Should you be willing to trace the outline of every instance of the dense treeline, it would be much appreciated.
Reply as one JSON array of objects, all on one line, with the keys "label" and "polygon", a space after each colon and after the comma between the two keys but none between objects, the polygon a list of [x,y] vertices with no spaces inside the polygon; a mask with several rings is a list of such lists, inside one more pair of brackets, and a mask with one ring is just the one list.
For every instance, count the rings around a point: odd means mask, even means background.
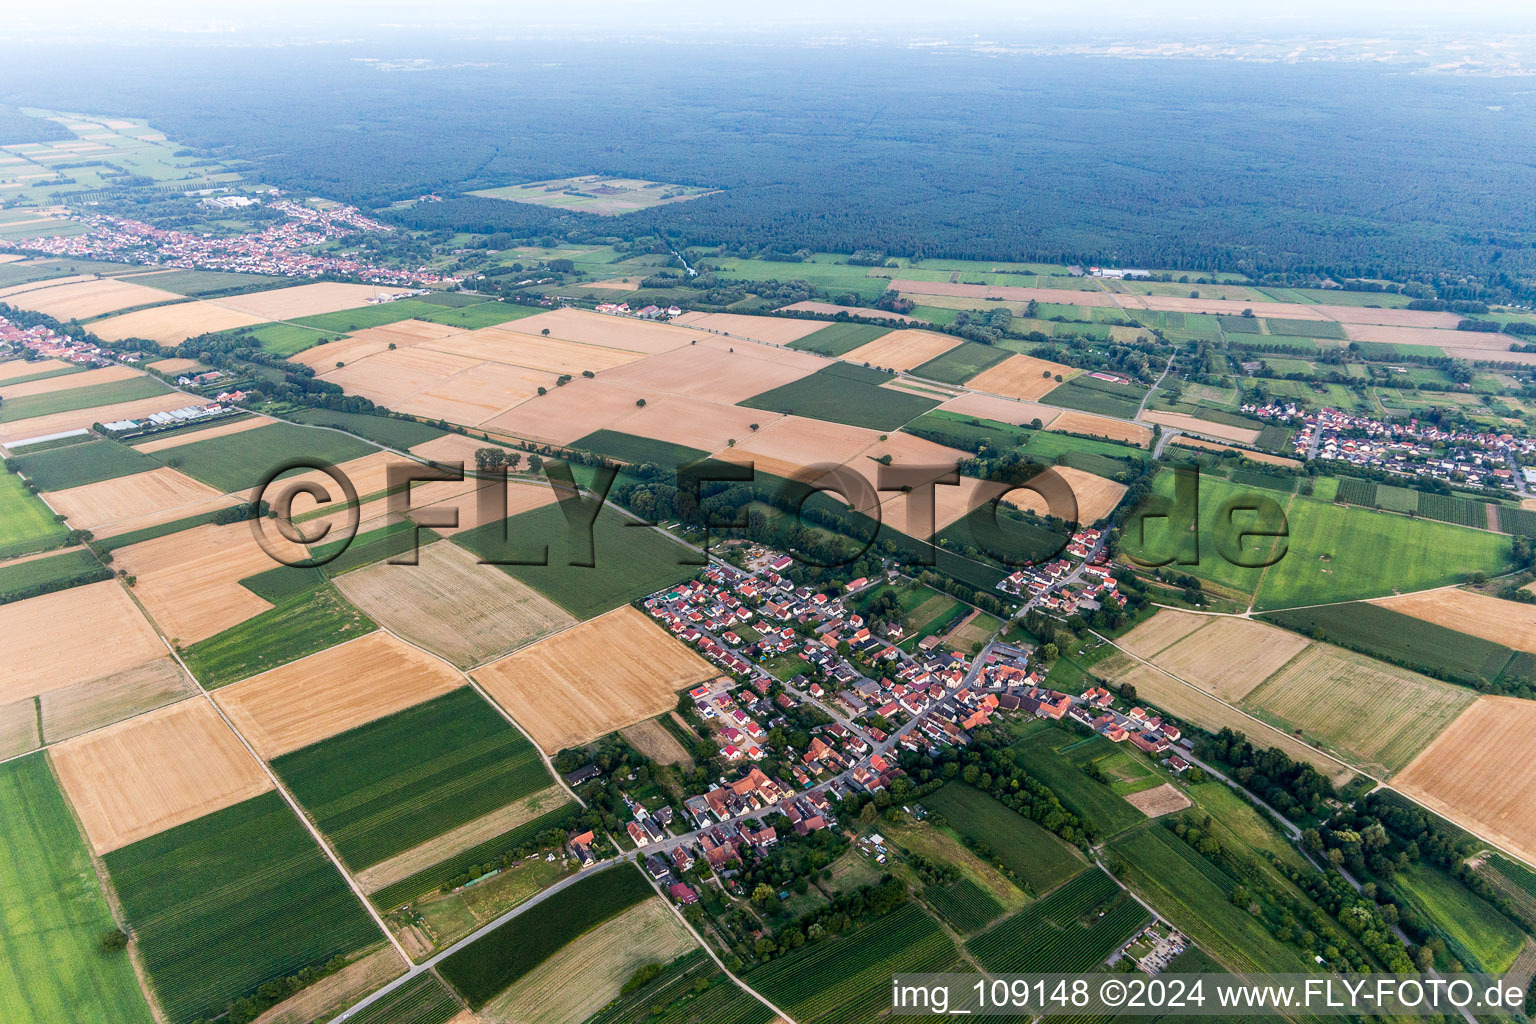
[{"label": "dense treeline", "polygon": [[[1533,191],[1531,102],[1514,79],[1395,74],[1375,67],[964,55],[870,45],[829,48],[538,41],[484,43],[413,38],[411,51],[436,64],[430,74],[390,74],[384,65],[357,61],[358,46],[261,49],[189,48],[165,55],[179,70],[174,77],[142,75],[137,51],[91,54],[92,75],[60,82],[58,54],[40,46],[15,55],[15,102],[147,116],[174,138],[216,157],[249,158],[265,181],[377,207],[435,190],[447,200],[401,211],[402,224],[503,229],[520,237],[586,231],[593,237],[665,232],[673,241],[726,246],[753,254],[803,249],[991,259],[1115,262],[1199,272],[1218,268],[1287,280],[1313,275],[1404,280],[1444,301],[1485,301],[1524,287],[1536,267],[1536,208],[1506,200]],[[586,173],[610,173],[722,189],[716,194],[614,219],[458,196],[472,189]],[[552,91],[547,68],[554,62],[579,70]]]}]

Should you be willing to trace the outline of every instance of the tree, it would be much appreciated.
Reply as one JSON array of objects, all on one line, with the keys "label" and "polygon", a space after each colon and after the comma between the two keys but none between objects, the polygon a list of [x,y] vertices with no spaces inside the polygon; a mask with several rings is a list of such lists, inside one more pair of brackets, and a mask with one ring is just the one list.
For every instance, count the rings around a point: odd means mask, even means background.
[{"label": "tree", "polygon": [[1059,648],[1054,642],[1045,644],[1042,650],[1042,656],[1046,662],[1053,662],[1059,655]]},{"label": "tree", "polygon": [[647,403],[645,398],[641,398],[636,400],[636,406],[642,408],[646,406]]},{"label": "tree", "polygon": [[477,469],[484,472],[493,472],[501,469],[508,464],[508,458],[506,453],[503,449],[495,447],[480,447],[475,450],[475,460]]},{"label": "tree", "polygon": [[100,943],[102,951],[109,954],[121,951],[128,946],[128,937],[121,929],[113,928],[104,933]]},{"label": "tree", "polygon": [[528,460],[528,468],[530,472],[537,473],[542,469],[543,461],[537,454],[530,454]]},{"label": "tree", "polygon": [[774,899],[776,895],[774,889],[765,883],[759,883],[755,888],[750,899],[754,904],[760,907],[768,905],[770,901]]},{"label": "tree", "polygon": [[548,336],[550,333],[550,328],[543,328],[540,333],[544,336]]}]

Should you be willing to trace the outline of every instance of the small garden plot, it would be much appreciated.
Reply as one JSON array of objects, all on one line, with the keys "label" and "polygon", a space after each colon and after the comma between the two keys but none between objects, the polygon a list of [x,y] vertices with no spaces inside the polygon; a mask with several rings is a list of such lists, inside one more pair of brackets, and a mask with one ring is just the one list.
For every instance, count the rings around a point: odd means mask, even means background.
[{"label": "small garden plot", "polygon": [[533,746],[471,689],[464,688],[275,759],[272,765],[331,840],[339,855],[356,870],[372,865],[550,785],[552,780]]}]

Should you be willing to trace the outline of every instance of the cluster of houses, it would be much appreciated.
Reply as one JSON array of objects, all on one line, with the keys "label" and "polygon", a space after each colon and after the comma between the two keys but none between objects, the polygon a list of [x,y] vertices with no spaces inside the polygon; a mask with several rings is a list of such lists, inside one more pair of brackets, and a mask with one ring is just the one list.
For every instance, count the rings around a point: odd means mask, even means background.
[{"label": "cluster of houses", "polygon": [[1514,483],[1510,457],[1536,454],[1536,438],[1522,437],[1507,432],[1448,430],[1412,417],[1406,421],[1383,421],[1326,408],[1313,413],[1296,413],[1293,406],[1245,406],[1243,410],[1264,419],[1281,418],[1286,409],[1294,410],[1283,418],[1300,417],[1302,424],[1290,443],[1296,456],[1341,461],[1358,467],[1382,470],[1408,477],[1428,477],[1479,487],[1512,487]]},{"label": "cluster of houses", "polygon": [[56,333],[46,326],[23,327],[0,315],[0,342],[11,348],[29,350],[41,357],[61,359],[89,367],[104,366],[113,361],[113,355],[94,344]]},{"label": "cluster of houses", "polygon": [[597,312],[615,315],[631,316],[651,320],[666,320],[679,316],[685,311],[674,305],[662,307],[653,304],[649,304],[639,309],[632,309],[627,302],[607,302],[598,304],[595,308]]},{"label": "cluster of houses", "polygon": [[351,206],[333,205],[322,208],[279,198],[266,204],[287,218],[256,232],[220,237],[173,229],[161,229],[137,220],[88,212],[75,217],[89,228],[84,234],[31,239],[25,243],[29,250],[55,255],[159,266],[307,278],[329,274],[356,277],[372,283],[392,285],[458,283],[426,267],[407,270],[378,266],[352,257],[314,252],[309,250],[358,232],[388,232],[394,230]]},{"label": "cluster of houses", "polygon": [[1078,611],[1097,610],[1108,599],[1120,600],[1117,583],[1113,577],[1108,557],[1104,553],[1104,532],[1093,528],[1083,528],[1072,534],[1061,556],[1044,563],[1016,570],[997,584],[996,589],[1024,600],[1026,607],[1036,607],[1056,614],[1070,615]]},{"label": "cluster of houses", "polygon": [[1188,762],[1170,749],[1182,740],[1182,733],[1175,725],[1147,712],[1144,708],[1134,707],[1124,714],[1113,707],[1113,694],[1101,687],[1093,687],[1083,693],[1073,705],[1067,716],[1099,733],[1113,742],[1128,742],[1151,755],[1168,755],[1169,766],[1177,773],[1189,768]]}]

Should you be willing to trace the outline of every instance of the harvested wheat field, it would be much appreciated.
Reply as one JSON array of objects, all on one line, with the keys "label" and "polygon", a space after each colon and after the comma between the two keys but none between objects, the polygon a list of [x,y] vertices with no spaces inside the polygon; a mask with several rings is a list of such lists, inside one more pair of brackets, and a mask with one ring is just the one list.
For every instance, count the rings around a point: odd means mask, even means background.
[{"label": "harvested wheat field", "polygon": [[1536,863],[1536,759],[1530,756],[1532,734],[1536,734],[1536,702],[1509,697],[1482,695],[1392,781],[1392,786],[1444,817],[1499,844],[1527,862]]},{"label": "harvested wheat field", "polygon": [[140,372],[127,366],[115,365],[106,367],[0,387],[0,399],[8,400],[33,395],[54,393],[144,376]]},{"label": "harvested wheat field", "polygon": [[203,365],[196,359],[173,357],[153,361],[145,364],[146,367],[168,375],[174,376]]},{"label": "harvested wheat field", "polygon": [[1241,448],[1179,434],[1170,440],[1171,444],[1183,447],[1201,450],[1218,452],[1233,451],[1245,458],[1256,462],[1290,468],[1298,468],[1303,464],[1296,460],[1264,452]]},{"label": "harvested wheat field", "polygon": [[596,430],[608,427],[619,419],[637,411],[636,402],[643,393],[595,379],[577,378],[561,388],[549,388],[547,394],[530,399],[512,410],[485,422],[482,426],[499,433],[556,445],[566,445]]},{"label": "harvested wheat field", "polygon": [[1197,630],[1211,623],[1213,617],[1175,609],[1163,608],[1122,636],[1117,642],[1118,646],[1141,658],[1153,660],[1155,655]]},{"label": "harvested wheat field", "polygon": [[107,580],[0,606],[0,636],[5,638],[4,658],[0,658],[0,705],[134,667],[167,653],[163,642],[118,582]]},{"label": "harvested wheat field", "polygon": [[1348,766],[1283,732],[1218,700],[1212,696],[1124,653],[1116,653],[1098,664],[1094,671],[1118,684],[1131,683],[1140,697],[1178,720],[1193,724],[1213,733],[1225,727],[1243,733],[1258,748],[1278,747],[1294,760],[1311,764],[1340,787],[1356,774]]},{"label": "harvested wheat field", "polygon": [[440,462],[460,461],[473,468],[476,449],[483,447],[499,447],[488,441],[455,433],[450,433],[407,449],[410,454],[429,461]]},{"label": "harvested wheat field", "polygon": [[1028,426],[1038,419],[1043,426],[1047,426],[1064,413],[1060,408],[1033,402],[1020,401],[992,395],[968,392],[946,402],[939,408],[943,411],[1020,426]]},{"label": "harvested wheat field", "polygon": [[[1372,324],[1408,327],[1455,329],[1464,318],[1460,313],[1423,311],[1399,307],[1395,308],[1320,304],[1309,307],[1321,315],[1346,324]],[[1254,310],[1261,316],[1269,315],[1267,305]]]},{"label": "harvested wheat field", "polygon": [[595,289],[617,291],[633,291],[638,289],[644,277],[637,275],[632,277],[622,278],[615,278],[592,282],[582,283],[579,287],[590,289]]},{"label": "harvested wheat field", "polygon": [[209,401],[173,391],[159,396],[97,407],[50,414],[0,424],[0,443],[48,435],[83,428],[90,428],[91,423],[143,418],[157,412],[208,405]]},{"label": "harvested wheat field", "polygon": [[1378,599],[1372,602],[1403,614],[1524,651],[1536,653],[1536,606],[1495,598],[1456,588],[1446,588],[1401,596]]},{"label": "harvested wheat field", "polygon": [[1044,396],[1058,385],[1057,375],[1066,380],[1080,372],[1075,368],[1021,354],[1015,354],[970,379],[966,386],[975,391],[985,392],[1023,400],[1034,400]]},{"label": "harvested wheat field", "polygon": [[725,313],[688,312],[673,320],[672,323],[720,333],[730,336],[778,345],[786,345],[826,327],[826,323],[813,320]]},{"label": "harvested wheat field", "polygon": [[[496,1024],[579,1024],[619,997],[622,986],[643,964],[666,963],[698,947],[663,899],[651,898],[585,932],[527,973],[479,1012],[482,1020]],[[573,992],[572,979],[582,979]]]},{"label": "harvested wheat field", "polygon": [[[642,408],[632,402],[629,413],[608,422],[609,429],[709,452],[753,436],[752,425],[772,423],[777,414],[685,397],[666,395],[650,395]],[[644,391],[632,391],[631,394],[644,395]]]},{"label": "harvested wheat field", "polygon": [[1429,346],[1448,345],[1491,352],[1506,352],[1514,340],[1512,336],[1499,333],[1463,332],[1452,330],[1370,324],[1345,324],[1345,332],[1350,341]]},{"label": "harvested wheat field", "polygon": [[44,742],[53,743],[136,716],[196,694],[198,687],[171,656],[165,655],[128,669],[50,691],[39,696]]},{"label": "harvested wheat field", "polygon": [[627,317],[607,315],[573,308],[563,308],[509,322],[499,326],[502,330],[541,336],[547,328],[550,337],[586,344],[620,349],[647,354],[655,354],[688,344],[700,336],[698,332],[683,328]]},{"label": "harvested wheat field", "polygon": [[846,361],[860,364],[867,363],[877,367],[905,371],[929,361],[959,345],[962,339],[948,335],[921,330],[896,330],[845,353],[841,358]]},{"label": "harvested wheat field", "polygon": [[[505,490],[494,479],[469,477],[462,481],[417,482],[411,486],[408,517],[445,537],[459,530],[467,530],[551,503],[557,498],[555,490],[544,479],[510,478]],[[398,521],[391,511],[388,497],[365,504],[361,511],[360,529],[369,530]],[[429,519],[446,516],[450,511],[457,516],[457,525],[431,525]],[[335,522],[339,515],[319,518]]]},{"label": "harvested wheat field", "polygon": [[[829,316],[845,313],[871,320],[881,320],[917,326],[927,326],[929,321],[916,317],[873,308],[840,305],[815,301],[802,301],[778,308],[780,312],[803,312]],[[819,328],[828,326],[828,321],[813,321]]]},{"label": "harvested wheat field", "polygon": [[377,287],[369,285],[323,282],[218,298],[210,301],[227,309],[258,317],[263,321],[287,320],[362,307],[381,290]]},{"label": "harvested wheat field", "polygon": [[761,393],[800,379],[828,365],[825,359],[797,351],[729,341],[705,336],[695,345],[648,357],[602,373],[600,380],[636,388],[641,394],[667,394],[733,405]]},{"label": "harvested wheat field", "polygon": [[1191,807],[1193,802],[1171,782],[1162,785],[1125,796],[1126,800],[1151,819]]},{"label": "harvested wheat field", "polygon": [[173,469],[162,468],[45,494],[49,504],[68,519],[71,528],[91,530],[105,536],[169,522],[205,511],[235,505],[237,501]]},{"label": "harvested wheat field", "polygon": [[[333,345],[325,345],[318,350],[326,356],[323,365],[317,365],[317,372],[323,379],[340,386],[349,394],[356,394],[392,408],[420,392],[440,384],[457,374],[479,365],[480,359],[421,350],[420,346],[383,351],[354,362],[333,358],[328,354]],[[337,361],[345,365],[336,368]]]},{"label": "harvested wheat field", "polygon": [[[392,344],[398,349],[410,348],[427,342],[465,333],[463,329],[420,320],[408,320],[352,332],[349,336],[328,341],[288,357],[290,361],[302,363],[322,372],[335,367],[336,362],[352,363],[389,350]],[[317,331],[316,338],[330,338],[330,334]]]},{"label": "harvested wheat field", "polygon": [[178,345],[187,339],[211,332],[231,330],[238,327],[253,326],[267,322],[267,318],[240,312],[211,302],[198,300],[136,311],[93,323],[90,331],[105,340],[118,341],[130,338],[142,338],[171,346]]},{"label": "harvested wheat field", "polygon": [[437,351],[530,368],[558,375],[579,375],[584,371],[597,372],[632,362],[643,357],[632,351],[527,334],[508,329],[504,326],[490,327],[426,343],[424,347]]},{"label": "harvested wheat field", "polygon": [[67,369],[75,365],[65,360],[55,359],[27,360],[23,359],[0,360],[0,380],[5,380],[63,369]]},{"label": "harvested wheat field", "polygon": [[496,809],[358,872],[355,878],[366,893],[373,893],[468,850],[495,839],[528,822],[569,802],[568,792],[558,786],[552,785]]},{"label": "harvested wheat field", "polygon": [[1067,410],[1045,425],[1048,430],[1105,438],[1146,447],[1150,446],[1152,433],[1149,428],[1125,421],[1074,410]]},{"label": "harvested wheat field", "polygon": [[8,299],[12,306],[41,313],[63,321],[95,317],[118,310],[160,303],[181,302],[184,297],[178,294],[113,278],[105,278],[44,287]]},{"label": "harvested wheat field", "polygon": [[719,674],[704,660],[631,606],[623,606],[501,659],[473,673],[478,683],[521,725],[547,754],[587,742],[614,730],[654,716],[675,706],[677,692]]},{"label": "harvested wheat field", "polygon": [[1096,291],[1069,289],[1038,288],[1015,286],[1000,286],[918,281],[897,278],[891,280],[889,287],[904,294],[955,296],[973,298],[1030,301],[1091,306],[1111,306],[1115,302],[1109,295]]},{"label": "harvested wheat field", "polygon": [[[169,638],[186,646],[216,634],[270,608],[271,604],[239,584],[239,580],[275,567],[276,563],[256,542],[250,522],[225,525],[204,525],[115,550],[114,566],[136,576],[135,594]],[[288,557],[303,558],[303,549],[296,545],[282,545]]]},{"label": "harvested wheat field", "polygon": [[1387,777],[1403,767],[1477,698],[1475,692],[1325,644],[1316,643],[1248,694],[1242,707],[1324,748],[1341,754],[1377,777]]},{"label": "harvested wheat field", "polygon": [[198,429],[178,431],[140,443],[132,445],[138,452],[151,453],[222,436],[238,433],[268,425],[278,421],[257,415],[251,415],[245,417]]},{"label": "harvested wheat field", "polygon": [[262,767],[205,699],[194,698],[71,740],[52,748],[51,756],[62,787],[71,801],[95,852],[100,855],[266,792],[274,787]]},{"label": "harvested wheat field", "polygon": [[1319,312],[1319,306],[1294,303],[1269,302],[1258,304],[1248,299],[1192,298],[1185,296],[1167,296],[1122,294],[1117,297],[1121,304],[1128,308],[1138,307],[1152,310],[1182,312],[1203,312],[1219,314],[1240,315],[1251,308],[1257,314],[1264,317],[1325,321],[1332,319]]},{"label": "harvested wheat field", "polygon": [[880,432],[868,428],[839,424],[792,415],[784,416],[766,412],[754,412],[761,425],[760,430],[743,434],[733,448],[717,450],[714,457],[740,464],[751,462],[762,472],[784,477],[794,476],[810,465],[840,465],[848,462],[879,441]]},{"label": "harvested wheat field", "polygon": [[1208,617],[1204,626],[1163,650],[1152,661],[1164,670],[1225,700],[1237,702],[1308,647],[1310,641],[1302,635],[1247,619],[1225,616]]},{"label": "harvested wheat field", "polygon": [[493,565],[480,564],[475,555],[448,541],[439,541],[420,548],[418,566],[394,565],[382,562],[336,577],[334,584],[348,600],[376,622],[462,668],[485,662],[551,633],[575,625],[574,618],[546,598]]},{"label": "harvested wheat field", "polygon": [[441,661],[380,630],[218,690],[214,699],[258,754],[267,761],[465,686],[464,678]]},{"label": "harvested wheat field", "polygon": [[394,408],[398,411],[432,420],[440,419],[466,426],[475,426],[506,412],[537,394],[539,388],[554,389],[556,379],[553,374],[539,370],[487,361],[460,372],[399,402]]},{"label": "harvested wheat field", "polygon": [[656,719],[650,719],[624,728],[621,733],[624,739],[637,750],[658,763],[682,765],[686,770],[692,770],[694,766],[693,759],[679,741]]},{"label": "harvested wheat field", "polygon": [[[1117,505],[1127,490],[1126,486],[1096,475],[1068,466],[1052,467],[1071,487],[1077,503],[1077,521],[1083,524],[1091,524],[1109,515]],[[1043,502],[1029,501],[1019,501],[1020,507],[1032,508],[1041,513],[1048,511]],[[1019,492],[1023,495],[1031,492]]]},{"label": "harvested wheat field", "polygon": [[1259,431],[1206,420],[1183,414],[1152,410],[1148,410],[1143,415],[1144,419],[1163,426],[1250,445],[1257,441]]},{"label": "harvested wheat field", "polygon": [[29,698],[7,704],[0,704],[0,759],[9,759],[36,749],[41,745],[34,700]]},{"label": "harvested wheat field", "polygon": [[[904,513],[908,504],[907,495],[895,489],[880,491],[880,472],[922,471],[920,479],[926,482],[935,481],[948,474],[957,472],[957,462],[970,457],[969,453],[898,431],[878,441],[844,465],[866,479],[877,503],[884,505],[882,512],[889,516],[891,509],[900,509],[904,512],[893,517],[893,524],[902,529],[899,523],[905,521]],[[885,469],[877,459],[890,456],[890,467]],[[953,490],[949,485],[936,485],[936,490]],[[867,513],[869,509],[859,507],[858,511]]]},{"label": "harvested wheat field", "polygon": [[253,1024],[305,1024],[332,1019],[343,1010],[406,972],[406,963],[394,948],[388,944],[308,986],[261,1014]]}]

